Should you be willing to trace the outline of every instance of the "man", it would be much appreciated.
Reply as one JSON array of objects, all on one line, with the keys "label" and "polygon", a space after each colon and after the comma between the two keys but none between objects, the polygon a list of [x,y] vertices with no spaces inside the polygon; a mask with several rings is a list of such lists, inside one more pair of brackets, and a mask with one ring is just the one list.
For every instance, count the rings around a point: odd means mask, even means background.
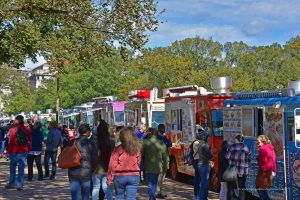
[{"label": "man", "polygon": [[[168,148],[172,147],[172,143],[170,141],[165,135],[165,125],[163,124],[159,124],[158,127],[157,137],[162,143],[166,145],[167,155],[168,153]],[[157,189],[157,198],[163,199],[168,196],[165,194],[163,194],[163,183],[166,175],[165,173],[161,173],[159,176],[158,180]],[[169,164],[168,162],[167,166]]]},{"label": "man", "polygon": [[235,142],[231,145],[227,154],[226,153],[226,158],[227,158],[229,162],[229,166],[234,166],[237,168],[238,176],[238,182],[237,180],[239,191],[237,196],[234,191],[234,190],[237,186],[235,182],[226,184],[228,185],[228,191],[227,195],[228,199],[238,198],[240,200],[244,200],[245,198],[245,190],[246,176],[247,178],[249,172],[248,168],[251,161],[251,152],[249,148],[245,143],[244,145],[244,137],[241,135],[237,135],[235,138]]},{"label": "man", "polygon": [[[14,123],[16,127],[13,127],[9,130],[10,134],[9,143],[7,149],[8,155],[9,153],[10,163],[10,170],[9,183],[4,187],[7,189],[13,189],[16,187],[18,191],[23,190],[24,180],[24,171],[27,154],[30,150],[31,148],[31,144],[32,140],[30,130],[26,127],[24,125],[24,117],[20,115],[18,115],[15,119]],[[16,168],[18,165],[18,177],[16,181]]]},{"label": "man", "polygon": [[[55,179],[56,171],[56,164],[58,147],[62,145],[62,135],[60,131],[57,126],[57,124],[55,121],[51,121],[49,124],[49,129],[48,136],[46,142],[46,147],[44,164],[45,170],[45,175],[44,179],[48,179],[53,180]],[[52,169],[51,176],[49,176],[49,161],[51,158],[52,165]]]},{"label": "man", "polygon": [[81,124],[78,129],[80,135],[77,139],[72,141],[75,142],[76,140],[76,145],[81,154],[82,160],[81,158],[81,163],[79,167],[71,168],[68,169],[69,184],[70,186],[72,199],[90,199],[91,183],[92,175],[97,166],[98,161],[99,163],[97,152],[97,148],[94,142],[87,138],[91,135],[91,130],[88,124]]},{"label": "man", "polygon": [[146,126],[143,124],[142,124],[139,129],[137,129],[135,133],[136,135],[139,139],[143,140],[145,137]]},{"label": "man", "polygon": [[195,197],[193,198],[196,200],[207,200],[208,198],[209,181],[210,171],[210,167],[209,162],[213,157],[209,146],[207,142],[209,136],[207,131],[206,131],[201,127],[197,127],[196,134],[196,138],[199,140],[196,140],[193,144],[194,153],[195,152],[197,152],[195,156],[194,157],[195,161],[194,162],[195,173],[194,192]]},{"label": "man", "polygon": [[41,181],[43,180],[43,174],[41,160],[42,147],[43,139],[43,134],[40,130],[41,126],[41,123],[37,121],[38,122],[35,122],[31,130],[32,140],[32,148],[30,152],[29,152],[27,156],[28,174],[28,181],[32,181],[33,175],[33,162],[35,161],[38,172],[38,180]]},{"label": "man", "polygon": [[143,148],[144,168],[145,175],[144,176],[146,180],[148,183],[148,191],[150,199],[151,200],[155,200],[156,198],[156,189],[159,175],[161,174],[165,174],[167,170],[169,155],[168,157],[167,149],[166,145],[160,141],[156,135],[155,130],[152,130],[149,134],[148,132],[149,139],[144,140]]}]

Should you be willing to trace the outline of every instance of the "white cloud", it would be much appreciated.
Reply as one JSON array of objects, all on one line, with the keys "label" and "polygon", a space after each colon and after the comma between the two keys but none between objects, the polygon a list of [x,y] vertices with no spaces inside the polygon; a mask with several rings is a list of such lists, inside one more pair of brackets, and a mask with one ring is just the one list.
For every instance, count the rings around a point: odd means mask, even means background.
[{"label": "white cloud", "polygon": [[150,41],[150,46],[154,45],[151,41],[165,41],[165,45],[169,45],[172,42],[176,40],[180,40],[185,38],[199,36],[203,38],[211,38],[218,41],[222,43],[229,41],[236,41],[253,42],[254,38],[246,35],[238,29],[232,26],[228,25],[217,25],[195,24],[190,25],[186,24],[175,24],[166,22],[159,27],[159,31],[151,34]]},{"label": "white cloud", "polygon": [[[282,42],[288,40],[291,36],[299,35],[300,19],[300,2],[297,0],[184,0],[159,0],[159,7],[167,10],[160,19],[167,22],[161,25],[156,33],[151,34],[150,45],[154,43],[159,44],[160,42],[164,43],[187,37],[191,37],[198,35],[206,38],[211,36],[215,39],[221,42],[228,41],[237,41],[241,40],[255,44],[263,44],[275,42]],[[165,41],[158,41],[162,39]]]}]

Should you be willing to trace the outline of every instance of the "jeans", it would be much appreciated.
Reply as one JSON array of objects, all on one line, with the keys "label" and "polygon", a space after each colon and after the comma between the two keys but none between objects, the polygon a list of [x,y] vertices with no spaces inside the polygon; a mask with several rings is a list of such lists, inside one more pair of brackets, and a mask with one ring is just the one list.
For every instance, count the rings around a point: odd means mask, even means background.
[{"label": "jeans", "polygon": [[[10,157],[10,172],[9,181],[8,185],[12,186],[16,186],[18,188],[23,188],[24,182],[24,172],[26,160],[26,154],[24,153],[12,153],[14,154],[10,154],[9,159]],[[18,165],[18,177],[16,182],[16,168]]]},{"label": "jeans", "polygon": [[131,176],[115,176],[114,179],[114,184],[116,191],[116,200],[123,200],[125,191],[126,191],[126,199],[129,200],[136,200],[136,196],[138,187],[140,182],[140,177],[137,175],[133,175]]},{"label": "jeans", "polygon": [[101,176],[97,175],[94,175],[93,178],[93,187],[92,196],[92,200],[98,200],[99,198],[99,193],[101,186],[106,196],[107,200],[113,200],[113,198],[112,193],[110,187],[107,185],[106,180],[107,182],[106,175]]},{"label": "jeans", "polygon": [[145,180],[147,181],[148,185],[148,189],[149,199],[152,200],[156,200],[156,189],[158,181],[159,174],[149,173],[145,173]]},{"label": "jeans", "polygon": [[28,180],[32,180],[33,176],[33,162],[35,161],[37,169],[38,169],[38,179],[42,179],[43,178],[43,174],[41,160],[41,155],[34,155],[28,154],[27,157],[28,173]]},{"label": "jeans", "polygon": [[245,200],[245,190],[246,176],[242,176],[244,177],[238,177],[238,189],[235,182],[230,182],[227,184],[228,188],[227,199],[230,200],[236,198],[240,200]]},{"label": "jeans", "polygon": [[69,183],[70,185],[72,200],[89,200],[90,198],[90,193],[91,181],[84,181],[72,179]]},{"label": "jeans", "polygon": [[261,189],[257,190],[257,191],[261,200],[270,200],[268,193],[268,191],[266,190]]},{"label": "jeans", "polygon": [[210,172],[210,168],[209,164],[205,164],[201,163],[196,160],[194,163],[195,172],[194,189],[194,199],[197,200],[207,200],[208,198],[209,180]]},{"label": "jeans", "polygon": [[45,168],[45,176],[48,177],[49,177],[49,161],[51,158],[52,166],[51,178],[54,178],[56,173],[56,163],[57,155],[57,151],[47,151],[46,149],[45,154],[44,166]]},{"label": "jeans", "polygon": [[219,198],[221,200],[227,200],[227,190],[228,192],[227,187],[227,182],[221,182],[221,184],[220,182],[221,186]]}]

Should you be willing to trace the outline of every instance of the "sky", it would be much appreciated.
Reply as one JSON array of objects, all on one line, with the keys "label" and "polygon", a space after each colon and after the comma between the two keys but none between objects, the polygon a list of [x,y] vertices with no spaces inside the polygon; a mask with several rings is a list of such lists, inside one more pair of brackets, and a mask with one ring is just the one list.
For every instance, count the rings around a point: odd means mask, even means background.
[{"label": "sky", "polygon": [[160,10],[167,9],[159,18],[163,23],[159,26],[158,31],[150,34],[150,38],[147,47],[167,46],[177,40],[181,40],[185,38],[199,36],[203,38],[211,38],[222,43],[229,41],[242,41],[250,45],[269,45],[276,42],[282,44],[284,44],[293,37],[300,35],[300,0],[158,0]]},{"label": "sky", "polygon": [[[199,36],[206,39],[211,38],[222,43],[237,41],[242,41],[250,45],[269,45],[276,42],[282,44],[284,44],[293,37],[300,35],[300,0],[158,0],[159,11],[165,9],[165,12],[158,18],[162,22],[159,26],[158,31],[150,33],[149,41],[145,46],[150,47],[167,46],[177,40],[181,40],[185,38]],[[27,59],[25,66],[36,67],[45,62],[44,58],[38,58],[38,63],[33,63]]]}]

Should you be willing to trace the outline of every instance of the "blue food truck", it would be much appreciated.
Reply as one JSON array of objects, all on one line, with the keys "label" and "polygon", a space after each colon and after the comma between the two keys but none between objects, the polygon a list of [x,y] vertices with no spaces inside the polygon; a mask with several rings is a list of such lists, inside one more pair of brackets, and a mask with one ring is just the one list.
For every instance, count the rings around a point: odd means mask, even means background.
[{"label": "blue food truck", "polygon": [[257,158],[258,150],[256,147],[256,137],[262,134],[267,135],[273,144],[275,150],[277,161],[276,168],[277,166],[276,174],[273,178],[273,185],[269,192],[271,199],[278,200],[300,200],[300,111],[300,96],[296,96],[294,88],[292,88],[275,91],[262,91],[243,93],[233,93],[233,100],[224,100],[223,119],[224,140],[232,140],[238,134],[243,134],[245,138],[245,142],[249,147],[252,154],[251,164],[249,168],[249,175],[246,182],[246,190],[255,196],[258,196],[255,186],[255,181],[258,170]]}]

